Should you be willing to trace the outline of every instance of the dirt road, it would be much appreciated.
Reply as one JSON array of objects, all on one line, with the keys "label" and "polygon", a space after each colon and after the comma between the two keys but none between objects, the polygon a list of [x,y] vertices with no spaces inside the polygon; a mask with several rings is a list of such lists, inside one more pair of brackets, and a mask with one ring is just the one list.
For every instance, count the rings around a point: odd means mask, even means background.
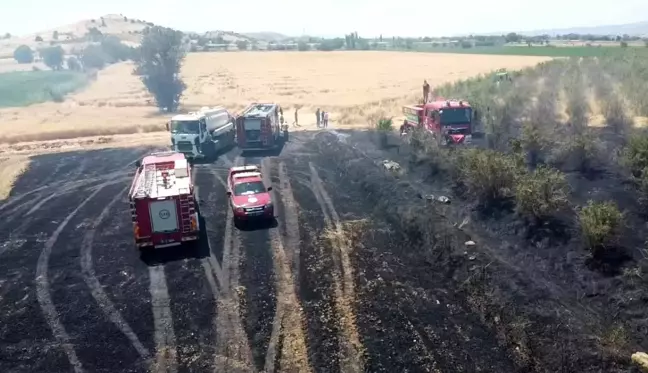
[{"label": "dirt road", "polygon": [[18,181],[12,195],[0,208],[0,372],[350,372],[515,372],[510,354],[499,346],[493,333],[470,311],[443,275],[415,256],[412,248],[396,240],[388,220],[375,211],[376,202],[361,184],[348,180],[338,158],[346,155],[327,146],[323,140],[336,141],[333,134],[295,133],[278,156],[247,158],[248,163],[259,163],[273,185],[278,224],[267,229],[239,230],[232,225],[223,183],[228,167],[245,161],[236,148],[212,163],[198,165],[195,170],[204,228],[201,247],[193,251],[166,250],[142,259],[133,244],[126,192],[133,172],[132,162],[152,149],[108,150],[50,155],[34,158],[30,169]]}]

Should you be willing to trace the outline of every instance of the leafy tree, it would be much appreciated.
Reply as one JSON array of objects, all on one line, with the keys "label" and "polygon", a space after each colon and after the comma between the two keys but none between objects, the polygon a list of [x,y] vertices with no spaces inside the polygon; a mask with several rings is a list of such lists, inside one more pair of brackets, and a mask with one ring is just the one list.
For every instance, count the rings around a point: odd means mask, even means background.
[{"label": "leafy tree", "polygon": [[505,37],[506,42],[509,43],[515,43],[520,42],[521,38],[521,36],[515,33],[508,33]]},{"label": "leafy tree", "polygon": [[104,36],[102,32],[97,29],[96,27],[91,27],[85,35],[86,39],[90,40],[91,41],[98,42],[102,41]]},{"label": "leafy tree", "polygon": [[52,39],[54,40],[58,40],[59,36],[59,32],[55,30],[56,31],[53,31],[52,35]]},{"label": "leafy tree", "polygon": [[9,33],[6,33],[4,36],[4,39],[9,39],[13,36]]},{"label": "leafy tree", "polygon": [[236,42],[237,48],[240,50],[247,50],[248,48],[248,41],[244,40],[240,40]]},{"label": "leafy tree", "polygon": [[317,49],[321,51],[331,51],[340,49],[344,46],[345,40],[340,38],[334,38],[336,39],[332,39],[322,40],[318,46]]},{"label": "leafy tree", "polygon": [[45,48],[40,51],[44,63],[53,70],[60,70],[63,64],[65,52],[61,46],[51,47]]},{"label": "leafy tree", "polygon": [[200,37],[197,38],[197,45],[203,47],[209,43],[211,41],[208,38],[200,36]]},{"label": "leafy tree", "polygon": [[66,63],[69,70],[74,71],[81,71],[82,69],[81,63],[79,61],[75,56],[71,56],[67,59],[67,63]]},{"label": "leafy tree", "polygon": [[143,40],[139,51],[140,55],[137,62],[136,73],[141,76],[142,81],[148,90],[154,97],[159,108],[172,112],[177,110],[182,94],[186,86],[180,77],[180,69],[186,53],[183,43],[183,36],[182,32],[159,26],[153,26],[145,30]]},{"label": "leafy tree", "polygon": [[133,58],[134,53],[134,49],[122,43],[120,39],[114,36],[108,36],[103,39],[101,43],[101,47],[105,53],[114,60],[109,62],[121,61],[125,61]]},{"label": "leafy tree", "polygon": [[107,64],[113,62],[113,60],[104,50],[100,45],[88,45],[83,51],[81,56],[81,60],[83,64],[86,68],[97,69],[101,69]]},{"label": "leafy tree", "polygon": [[40,36],[36,36],[34,40],[37,42],[43,42],[43,38]]},{"label": "leafy tree", "polygon": [[32,50],[29,46],[25,45],[22,45],[17,48],[16,49],[13,54],[14,59],[19,63],[23,64],[28,63],[32,63],[34,60],[34,54]]},{"label": "leafy tree", "polygon": [[299,43],[298,41],[298,50],[301,51],[306,51],[310,50],[310,46],[305,42],[304,41],[300,41]]},{"label": "leafy tree", "polygon": [[105,22],[104,17],[101,17],[101,27],[106,27],[106,23]]}]

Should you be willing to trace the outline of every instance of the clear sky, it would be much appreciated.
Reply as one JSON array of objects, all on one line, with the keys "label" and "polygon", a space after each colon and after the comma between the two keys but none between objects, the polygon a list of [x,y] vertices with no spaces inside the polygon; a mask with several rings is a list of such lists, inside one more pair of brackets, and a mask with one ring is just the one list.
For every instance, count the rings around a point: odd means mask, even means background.
[{"label": "clear sky", "polygon": [[29,34],[85,19],[98,17],[105,14],[121,14],[186,31],[222,30],[243,32],[274,31],[290,35],[340,36],[351,31],[367,36],[434,36],[588,26],[630,23],[648,20],[648,0],[541,0],[537,1],[513,0],[467,0],[449,1],[427,0],[333,0],[323,1],[301,0],[112,0],[104,1],[74,0],[0,0],[0,33],[10,32],[15,35]]}]

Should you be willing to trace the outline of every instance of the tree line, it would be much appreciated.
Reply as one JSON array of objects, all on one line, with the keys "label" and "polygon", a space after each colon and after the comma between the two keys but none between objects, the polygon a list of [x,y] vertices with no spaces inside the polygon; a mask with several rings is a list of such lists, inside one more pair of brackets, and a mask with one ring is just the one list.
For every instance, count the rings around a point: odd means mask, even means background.
[{"label": "tree line", "polygon": [[90,69],[102,69],[107,65],[121,61],[131,60],[135,62],[134,73],[139,76],[145,86],[154,98],[158,107],[165,111],[172,112],[177,110],[183,92],[186,87],[182,81],[179,74],[182,62],[186,54],[186,46],[183,32],[159,26],[149,26],[142,31],[143,37],[141,45],[136,48],[125,45],[116,36],[104,35],[96,28],[91,28],[86,35],[86,39],[93,42],[80,51],[67,57],[64,49],[59,45],[42,48],[36,51],[26,45],[19,46],[14,52],[14,59],[20,63],[31,63],[35,61],[37,52],[44,64],[54,71],[60,71],[66,69],[74,71],[86,71]]}]

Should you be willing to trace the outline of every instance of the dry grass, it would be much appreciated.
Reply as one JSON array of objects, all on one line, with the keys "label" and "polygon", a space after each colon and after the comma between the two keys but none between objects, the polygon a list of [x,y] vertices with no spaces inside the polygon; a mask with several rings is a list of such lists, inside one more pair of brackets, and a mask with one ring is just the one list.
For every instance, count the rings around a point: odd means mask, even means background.
[{"label": "dry grass", "polygon": [[[292,123],[294,107],[300,106],[300,123],[310,129],[315,125],[314,111],[319,107],[330,112],[333,126],[362,127],[367,126],[365,118],[373,114],[399,115],[402,104],[416,103],[423,78],[433,86],[501,68],[518,69],[549,59],[543,57],[432,54],[387,52],[272,52],[244,52],[240,53],[200,53],[188,55],[182,72],[188,87],[183,101],[184,111],[207,105],[223,105],[235,111],[256,100],[276,101],[288,110],[287,119]],[[97,81],[84,91],[69,97],[62,103],[45,103],[23,108],[0,109],[3,129],[0,141],[5,143],[72,138],[86,136],[162,131],[167,118],[160,115],[138,78],[132,74],[132,64],[122,63],[99,72]]]},{"label": "dry grass", "polygon": [[0,201],[6,199],[9,195],[12,189],[14,183],[21,174],[29,167],[30,160],[27,156],[14,156],[12,157],[0,157]]}]

